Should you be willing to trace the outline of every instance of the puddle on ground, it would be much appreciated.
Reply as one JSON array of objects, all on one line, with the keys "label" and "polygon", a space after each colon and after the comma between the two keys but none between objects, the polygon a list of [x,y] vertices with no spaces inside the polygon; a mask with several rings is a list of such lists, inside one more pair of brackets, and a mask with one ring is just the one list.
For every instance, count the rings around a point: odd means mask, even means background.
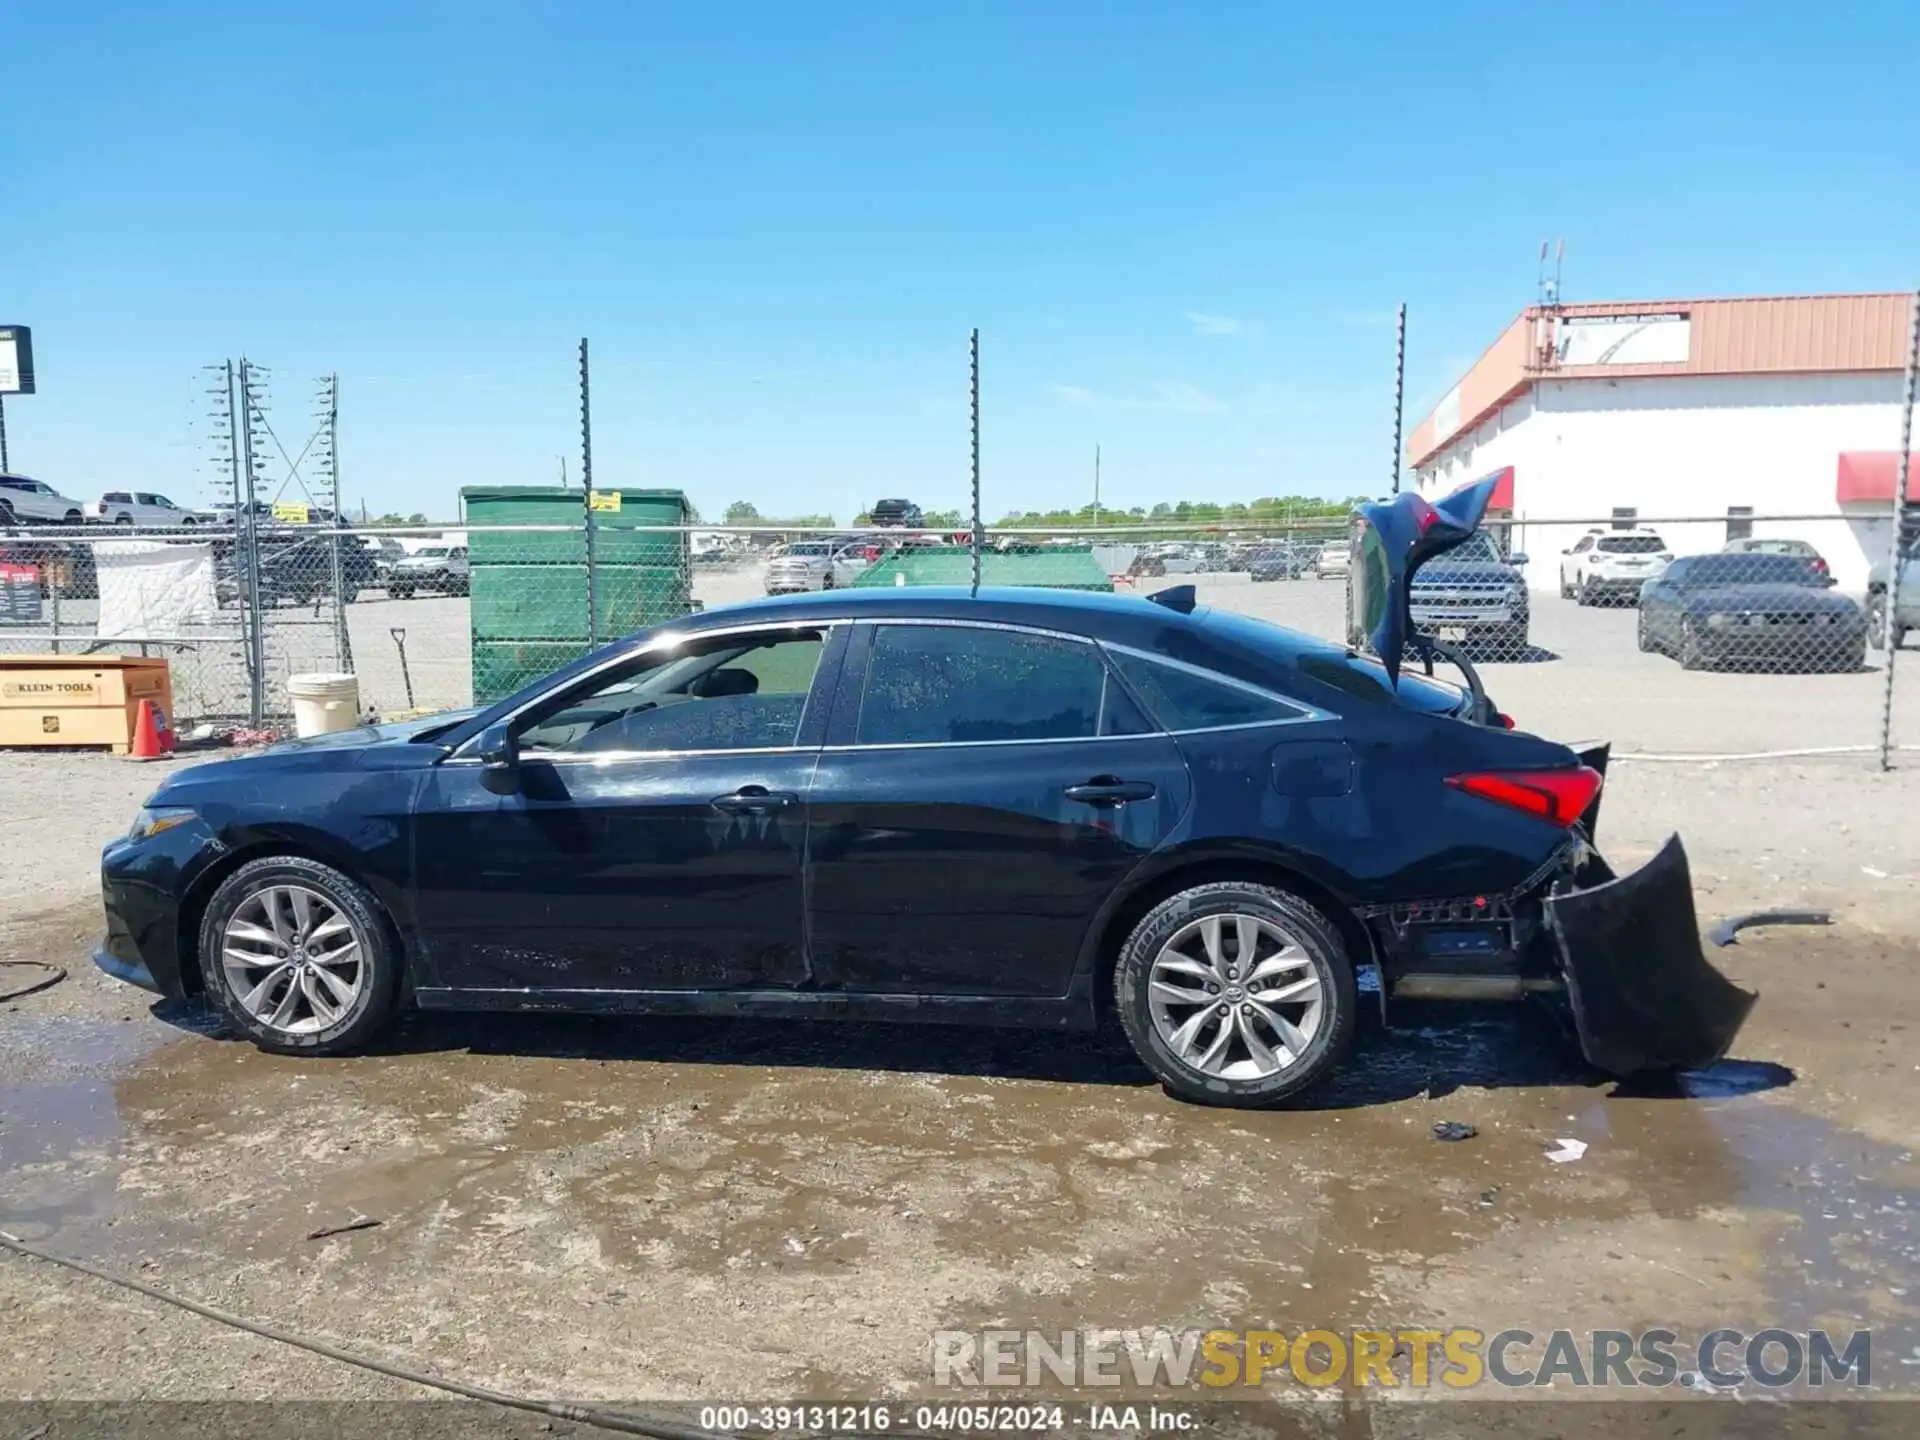
[{"label": "puddle on ground", "polygon": [[[1664,1093],[1597,1083],[1529,1016],[1496,1010],[1444,1028],[1370,1029],[1350,1069],[1302,1110],[1250,1114],[1185,1106],[1166,1098],[1125,1050],[1091,1037],[861,1025],[454,1016],[413,1016],[385,1053],[334,1062],[267,1056],[244,1044],[150,1025],[9,1015],[0,1124],[0,1225],[78,1254],[192,1242],[242,1265],[344,1265],[384,1295],[480,1272],[582,1286],[582,1305],[614,1308],[669,1281],[691,1302],[760,1305],[877,1327],[901,1303],[939,1325],[1043,1327],[1407,1323],[1396,1306],[1411,1278],[1532,1248],[1558,1229],[1711,1218],[1764,1255],[1752,1274],[1723,1259],[1689,1257],[1703,1317],[1798,1327],[1874,1322],[1889,1363],[1915,1344],[1914,1157],[1796,1110],[1781,1067],[1731,1060]],[[1443,1145],[1429,1133],[1436,1118],[1473,1119],[1476,1140]],[[1563,1134],[1590,1145],[1582,1161],[1558,1167],[1541,1152]],[[1585,1256],[1591,1275],[1630,1278],[1619,1250]],[[312,1243],[312,1230],[373,1217],[380,1226]],[[804,1389],[835,1393],[797,1357],[790,1375]],[[1892,1384],[1920,1381],[1891,1362],[1880,1373]]]}]

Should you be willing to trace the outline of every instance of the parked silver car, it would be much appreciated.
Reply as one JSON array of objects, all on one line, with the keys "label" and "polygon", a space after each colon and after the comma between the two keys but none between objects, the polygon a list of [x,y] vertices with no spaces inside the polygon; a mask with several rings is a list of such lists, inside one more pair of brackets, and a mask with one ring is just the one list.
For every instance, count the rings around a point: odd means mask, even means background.
[{"label": "parked silver car", "polygon": [[42,525],[49,524],[82,523],[83,511],[80,503],[61,494],[44,482],[19,475],[0,474],[0,524]]}]

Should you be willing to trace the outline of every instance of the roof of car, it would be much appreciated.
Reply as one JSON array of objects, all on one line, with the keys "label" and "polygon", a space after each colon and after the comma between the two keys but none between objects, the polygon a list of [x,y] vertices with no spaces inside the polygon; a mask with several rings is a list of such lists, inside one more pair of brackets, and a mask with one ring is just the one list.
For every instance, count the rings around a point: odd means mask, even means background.
[{"label": "roof of car", "polygon": [[1158,627],[1173,623],[1188,623],[1188,617],[1144,597],[1037,587],[984,587],[976,594],[966,587],[950,586],[873,587],[760,598],[698,612],[681,623],[690,630],[760,620],[911,617],[993,620],[1041,626],[1053,624],[1067,630],[1105,630],[1111,627]]}]

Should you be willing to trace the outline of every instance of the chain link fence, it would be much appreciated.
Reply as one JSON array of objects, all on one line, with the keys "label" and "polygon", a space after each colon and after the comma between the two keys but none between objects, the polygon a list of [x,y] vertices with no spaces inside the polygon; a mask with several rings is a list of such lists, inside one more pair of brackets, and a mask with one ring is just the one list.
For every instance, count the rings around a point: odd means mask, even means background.
[{"label": "chain link fence", "polygon": [[[288,679],[307,672],[354,672],[366,711],[383,717],[492,702],[599,644],[682,614],[773,594],[882,586],[974,583],[974,555],[961,536],[943,532],[644,525],[594,531],[578,524],[364,529],[264,524],[156,531],[106,527],[0,530],[0,651],[164,655],[172,666],[178,724],[283,724],[291,712]],[[1706,520],[1496,519],[1464,546],[1421,567],[1409,599],[1414,628],[1481,666],[1490,692],[1521,725],[1566,739],[1609,738],[1623,751],[1682,756],[1876,752],[1884,722],[1896,748],[1920,746],[1920,680],[1885,686],[1886,644],[1920,637],[1920,565],[1904,573],[1897,615],[1888,613],[1887,521],[1760,515]],[[1350,522],[1337,516],[1249,528],[1132,525],[1098,530],[987,529],[980,583],[1136,593],[1192,583],[1200,600],[1363,649],[1367,641],[1350,622]]]}]

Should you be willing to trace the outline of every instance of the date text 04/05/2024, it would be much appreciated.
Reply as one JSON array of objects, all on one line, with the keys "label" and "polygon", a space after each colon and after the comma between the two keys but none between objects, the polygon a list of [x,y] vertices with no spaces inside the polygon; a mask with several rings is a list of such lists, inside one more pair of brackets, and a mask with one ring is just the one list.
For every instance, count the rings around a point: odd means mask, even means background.
[{"label": "date text 04/05/2024", "polygon": [[1197,1429],[1198,1417],[1192,1409],[1154,1404],[994,1404],[964,1403],[875,1404],[713,1405],[699,1410],[700,1428],[725,1432],[753,1431],[768,1433],[883,1433],[894,1430],[936,1434],[1048,1434],[1070,1427],[1091,1431],[1179,1433]]}]

